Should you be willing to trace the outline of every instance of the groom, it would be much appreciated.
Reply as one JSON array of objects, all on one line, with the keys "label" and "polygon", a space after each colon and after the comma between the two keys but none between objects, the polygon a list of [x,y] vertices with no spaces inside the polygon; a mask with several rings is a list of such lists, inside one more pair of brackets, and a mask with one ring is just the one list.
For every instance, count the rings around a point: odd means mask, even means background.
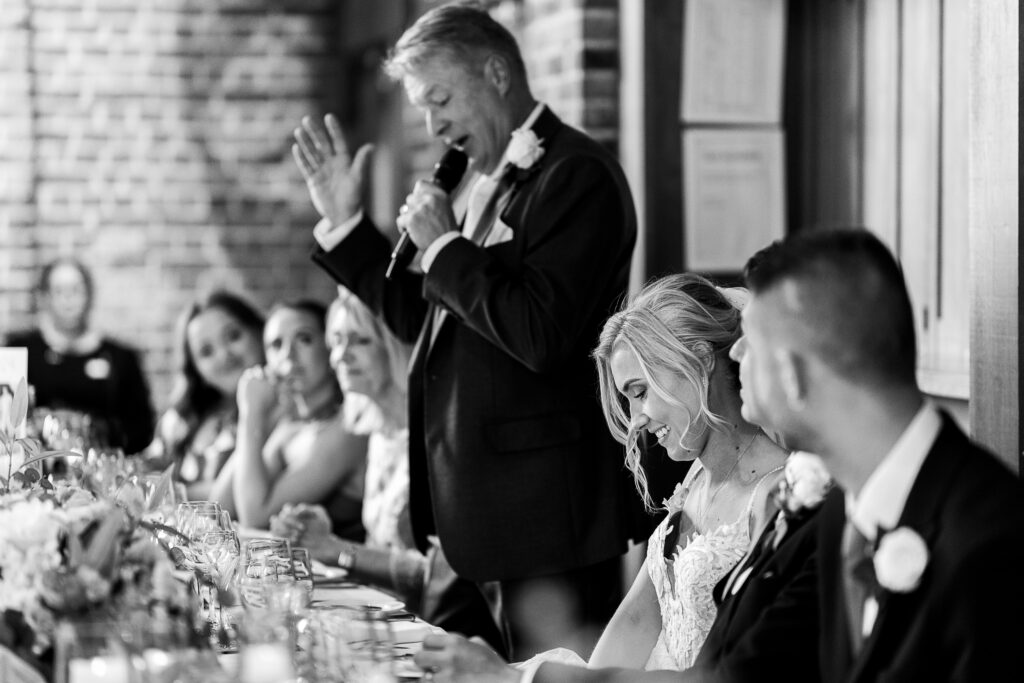
[{"label": "groom", "polygon": [[988,452],[968,439],[950,417],[924,400],[916,382],[915,332],[911,305],[899,266],[883,244],[867,231],[837,231],[793,236],[762,251],[748,263],[747,282],[753,296],[743,312],[744,335],[733,354],[740,361],[744,417],[763,419],[781,433],[788,445],[820,454],[846,496],[827,500],[818,516],[818,594],[820,605],[820,670],[823,681],[971,681],[1024,680],[1024,618],[1024,494],[1017,478]]}]

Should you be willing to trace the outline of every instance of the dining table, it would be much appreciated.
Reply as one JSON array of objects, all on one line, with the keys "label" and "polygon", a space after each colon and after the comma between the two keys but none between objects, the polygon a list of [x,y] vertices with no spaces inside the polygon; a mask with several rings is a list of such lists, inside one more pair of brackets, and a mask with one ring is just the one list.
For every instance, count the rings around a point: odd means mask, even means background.
[{"label": "dining table", "polygon": [[[442,629],[427,622],[405,609],[405,604],[395,596],[381,589],[349,580],[344,570],[313,561],[314,588],[309,606],[293,616],[300,620],[311,612],[355,619],[369,615],[387,626],[392,664],[391,679],[400,681],[422,679],[424,672],[413,663],[413,656],[421,649],[424,638],[431,633],[444,633]],[[217,654],[221,667],[240,683],[264,683],[273,677],[264,678],[243,675],[242,661],[245,656],[246,645],[243,641],[239,646]],[[242,606],[229,608],[234,620],[252,619]],[[239,535],[244,538],[256,535],[243,530]]]}]

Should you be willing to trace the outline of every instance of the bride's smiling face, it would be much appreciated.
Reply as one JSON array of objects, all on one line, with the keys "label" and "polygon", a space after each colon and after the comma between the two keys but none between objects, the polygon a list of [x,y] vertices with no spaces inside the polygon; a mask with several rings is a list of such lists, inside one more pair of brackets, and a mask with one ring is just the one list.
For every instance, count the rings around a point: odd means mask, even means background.
[{"label": "bride's smiling face", "polygon": [[651,385],[635,352],[624,343],[618,343],[613,349],[609,362],[609,369],[618,392],[626,399],[632,427],[637,430],[643,430],[654,435],[673,460],[680,461],[692,460],[700,454],[707,440],[708,429],[690,428],[700,411],[697,389],[691,382],[675,373],[657,368],[649,374],[672,399],[667,399]]}]

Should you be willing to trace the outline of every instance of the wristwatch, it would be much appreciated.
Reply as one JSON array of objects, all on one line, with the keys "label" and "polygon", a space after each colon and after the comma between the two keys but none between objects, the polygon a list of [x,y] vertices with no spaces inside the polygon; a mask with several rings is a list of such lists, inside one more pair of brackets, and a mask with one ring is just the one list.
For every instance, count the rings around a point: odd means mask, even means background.
[{"label": "wristwatch", "polygon": [[338,567],[347,570],[351,570],[355,563],[355,554],[351,548],[345,548],[338,554],[337,563]]}]

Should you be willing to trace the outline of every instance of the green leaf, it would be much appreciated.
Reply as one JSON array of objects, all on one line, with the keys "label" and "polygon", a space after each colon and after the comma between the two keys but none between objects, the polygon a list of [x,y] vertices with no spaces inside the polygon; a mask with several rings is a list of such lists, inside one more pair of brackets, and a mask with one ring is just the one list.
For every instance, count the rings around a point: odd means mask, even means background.
[{"label": "green leaf", "polygon": [[12,436],[17,430],[18,426],[22,424],[26,419],[28,407],[28,386],[26,378],[22,377],[14,393],[13,401],[9,417]]},{"label": "green leaf", "polygon": [[35,439],[29,438],[20,438],[15,441],[21,445],[25,452],[27,460],[36,457],[42,452],[39,444]]},{"label": "green leaf", "polygon": [[47,478],[40,479],[40,487],[45,490],[49,491],[54,490],[54,486],[52,482]]},{"label": "green leaf", "polygon": [[25,481],[32,484],[40,480],[41,476],[37,469],[31,468],[27,468],[23,473]]},{"label": "green leaf", "polygon": [[[35,457],[27,459],[23,464],[22,468],[56,456],[73,457],[85,457],[81,454],[74,451],[64,450],[66,451],[46,451]],[[78,476],[81,476],[81,470],[79,467],[78,472]]]},{"label": "green leaf", "polygon": [[167,502],[168,496],[173,496],[173,491],[172,482],[174,465],[172,465],[165,469],[150,495],[147,511],[152,511],[157,509]]},{"label": "green leaf", "polygon": [[83,564],[93,568],[102,575],[107,575],[107,571],[111,566],[124,523],[124,519],[120,511],[114,510],[106,516],[102,520],[89,541],[83,559]]}]

